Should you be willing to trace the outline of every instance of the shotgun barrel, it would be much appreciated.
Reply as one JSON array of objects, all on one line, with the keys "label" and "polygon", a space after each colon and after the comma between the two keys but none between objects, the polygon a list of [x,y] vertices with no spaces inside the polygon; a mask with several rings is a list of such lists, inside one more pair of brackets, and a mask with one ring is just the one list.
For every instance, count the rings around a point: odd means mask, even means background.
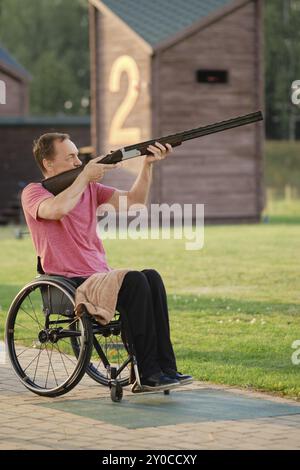
[{"label": "shotgun barrel", "polygon": [[[263,120],[263,116],[260,110],[252,113],[227,120],[173,134],[156,139],[146,141],[132,145],[127,146],[114,151],[102,158],[98,163],[107,164],[111,164],[148,154],[150,153],[147,149],[149,145],[154,145],[156,141],[164,144],[168,143],[175,147],[181,145],[183,142],[219,132],[231,129],[253,123]],[[85,165],[83,164],[81,167],[73,169],[43,180],[42,185],[50,192],[55,195],[57,195],[71,185],[83,169]]]}]

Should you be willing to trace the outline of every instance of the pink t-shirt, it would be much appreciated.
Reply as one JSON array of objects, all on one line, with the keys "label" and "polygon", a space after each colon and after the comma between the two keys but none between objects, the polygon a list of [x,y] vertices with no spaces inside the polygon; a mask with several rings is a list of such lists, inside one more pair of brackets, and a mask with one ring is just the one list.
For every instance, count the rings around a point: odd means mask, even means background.
[{"label": "pink t-shirt", "polygon": [[88,277],[97,272],[107,272],[112,269],[108,267],[103,245],[96,232],[96,213],[97,207],[108,201],[114,192],[115,188],[96,183],[89,184],[75,207],[60,220],[50,220],[39,218],[37,214],[40,203],[46,199],[54,196],[39,183],[32,183],[25,187],[22,193],[22,204],[27,224],[29,228],[37,254],[40,256],[43,269],[47,274],[57,274],[68,277]]}]

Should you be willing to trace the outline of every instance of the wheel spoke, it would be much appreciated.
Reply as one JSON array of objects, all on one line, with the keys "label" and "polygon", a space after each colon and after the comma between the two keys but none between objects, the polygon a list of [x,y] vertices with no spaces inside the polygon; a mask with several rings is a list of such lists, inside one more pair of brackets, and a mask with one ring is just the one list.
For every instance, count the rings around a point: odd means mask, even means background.
[{"label": "wheel spoke", "polygon": [[27,368],[26,366],[23,370],[25,373],[26,371],[30,366],[36,359],[39,355],[40,354],[40,350],[37,355],[33,358],[27,366]]},{"label": "wheel spoke", "polygon": [[25,352],[31,349],[28,347],[26,348],[19,353],[17,355],[18,358]]},{"label": "wheel spoke", "polygon": [[31,300],[30,294],[29,293],[28,297],[30,301],[34,314],[36,318],[36,322],[38,323],[40,329],[41,329],[43,328],[39,321],[35,312],[35,310]]},{"label": "wheel spoke", "polygon": [[38,325],[40,328],[41,329],[43,328],[41,327],[40,327],[39,322],[35,322],[37,321],[21,306],[20,309],[32,319],[34,323],[38,323]]},{"label": "wheel spoke", "polygon": [[41,347],[39,354],[37,363],[34,375],[33,381],[35,381],[37,370],[39,362],[40,357],[43,350]]},{"label": "wheel spoke", "polygon": [[65,370],[67,374],[69,373],[66,367],[65,362],[63,358],[63,354],[60,349],[58,345],[58,344],[57,342],[56,346],[60,354],[61,359],[64,366]]},{"label": "wheel spoke", "polygon": [[51,344],[52,348],[51,351],[50,356],[49,358],[49,353],[47,347],[44,349],[46,349],[49,361],[48,369],[47,374],[45,386],[45,389],[48,383],[48,378],[50,369],[50,365],[54,376],[55,382],[56,380],[56,384],[58,387],[58,384],[52,364],[52,360],[53,346],[55,345]]},{"label": "wheel spoke", "polygon": [[[76,362],[69,357],[71,356],[69,356],[65,353],[62,351],[61,350],[61,354],[71,362],[76,365]],[[57,343],[52,345],[55,347],[57,346]],[[59,349],[56,350],[60,351]]]},{"label": "wheel spoke", "polygon": [[32,334],[32,330],[27,327],[16,322],[15,323],[15,327],[16,325],[19,326],[21,328],[25,329],[31,332]]}]

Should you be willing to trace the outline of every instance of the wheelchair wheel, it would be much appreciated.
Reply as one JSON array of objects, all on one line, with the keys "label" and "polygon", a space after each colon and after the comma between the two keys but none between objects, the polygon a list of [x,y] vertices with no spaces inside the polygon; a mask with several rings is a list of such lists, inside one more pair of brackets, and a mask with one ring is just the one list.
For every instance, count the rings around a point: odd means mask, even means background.
[{"label": "wheelchair wheel", "polygon": [[105,386],[110,386],[111,379],[116,379],[121,386],[127,386],[130,382],[131,369],[130,368],[131,358],[125,346],[124,347],[125,339],[122,332],[120,315],[117,311],[114,319],[107,325],[103,326],[92,320],[93,338],[93,349],[90,363],[85,372],[95,381]]},{"label": "wheelchair wheel", "polygon": [[[91,321],[86,313],[79,319],[74,316],[74,289],[64,281],[50,280],[42,280],[42,278],[31,282],[20,291],[12,302],[8,314],[6,326],[6,343],[9,356],[15,372],[25,387],[39,395],[53,397],[61,395],[71,390],[82,378],[89,363],[93,346]],[[76,339],[77,353],[74,355],[73,344]]]}]

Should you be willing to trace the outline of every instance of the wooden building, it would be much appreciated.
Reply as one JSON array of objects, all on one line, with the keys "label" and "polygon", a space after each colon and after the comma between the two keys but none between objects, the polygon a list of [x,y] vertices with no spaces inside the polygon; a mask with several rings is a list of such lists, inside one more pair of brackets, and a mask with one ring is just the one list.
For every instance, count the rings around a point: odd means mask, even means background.
[{"label": "wooden building", "polygon": [[2,99],[0,99],[0,117],[5,116],[24,116],[28,114],[29,110],[29,82],[31,78],[30,74],[25,69],[22,65],[20,65],[0,44],[0,91]]},{"label": "wooden building", "polygon": [[[92,100],[92,142],[100,155],[112,149],[249,113],[263,108],[262,15],[262,0],[122,0],[89,0],[90,8],[91,86]],[[257,221],[260,217],[264,202],[263,179],[263,124],[257,123],[188,142],[177,148],[168,160],[154,165],[151,202],[158,203],[204,203],[206,220]],[[121,189],[129,189],[136,176],[140,163],[139,159],[133,159],[126,168],[107,173],[104,181]]]}]

